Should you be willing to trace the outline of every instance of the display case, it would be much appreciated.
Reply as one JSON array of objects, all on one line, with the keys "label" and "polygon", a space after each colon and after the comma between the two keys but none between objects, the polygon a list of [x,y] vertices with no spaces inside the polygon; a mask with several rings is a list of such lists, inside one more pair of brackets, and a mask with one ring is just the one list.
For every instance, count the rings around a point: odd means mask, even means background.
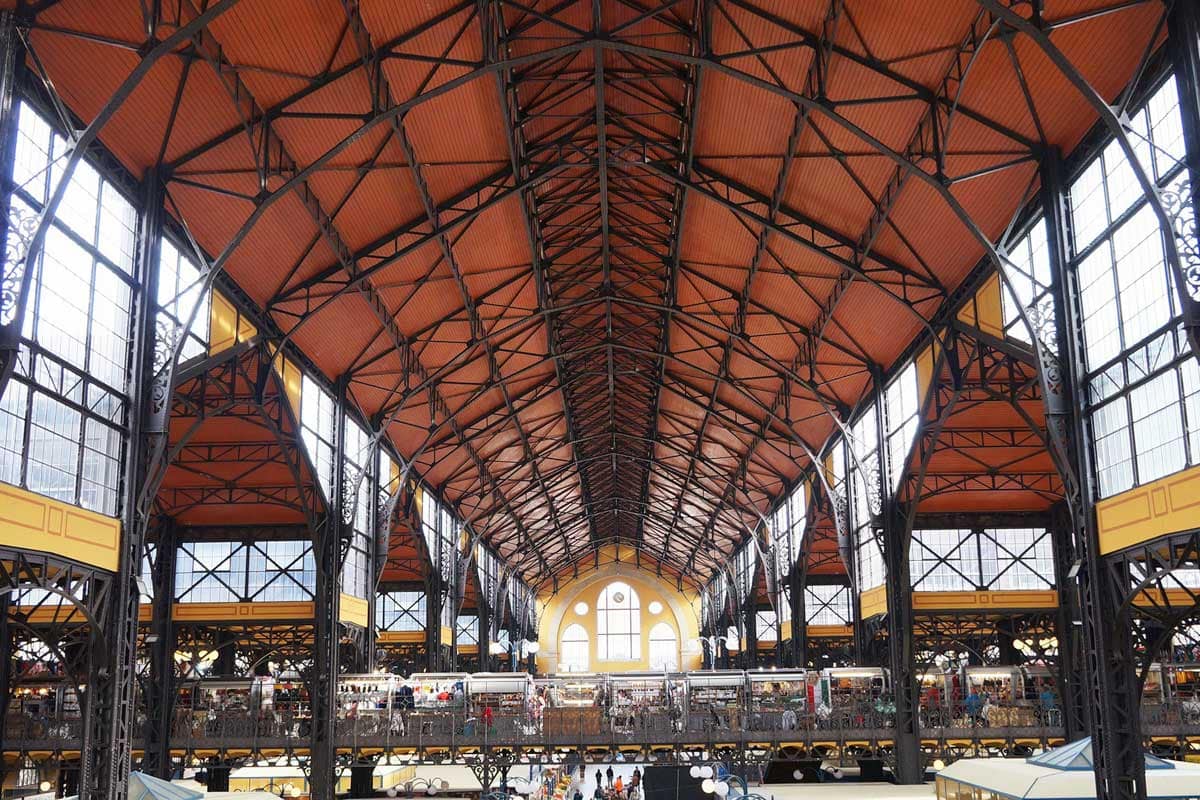
[{"label": "display case", "polygon": [[807,714],[811,712],[818,678],[817,673],[804,670],[772,670],[747,673],[751,718],[754,729],[767,730],[790,730],[802,727]]},{"label": "display case", "polygon": [[245,678],[241,679],[205,679],[181,683],[179,694],[179,707],[195,712],[218,713],[245,715],[258,710],[262,701],[262,682],[255,679]]},{"label": "display case", "polygon": [[467,673],[415,673],[405,682],[413,691],[413,705],[416,710],[443,710],[464,709],[466,698],[466,682],[468,677]]},{"label": "display case", "polygon": [[633,706],[642,706],[652,710],[662,710],[666,708],[668,699],[667,676],[661,673],[617,673],[609,676],[608,685],[611,707],[615,709]]},{"label": "display case", "polygon": [[276,712],[282,714],[289,714],[295,716],[307,716],[311,710],[309,694],[307,685],[302,682],[297,675],[293,674],[289,676],[281,676],[275,680],[273,691],[273,705]]},{"label": "display case", "polygon": [[70,721],[80,719],[79,698],[75,687],[63,677],[48,676],[45,681],[23,681],[15,686],[12,691],[12,698],[9,708],[9,715],[19,715],[29,719]]},{"label": "display case", "polygon": [[924,708],[947,708],[951,702],[954,696],[956,684],[952,679],[952,673],[941,669],[934,668],[918,673],[917,677],[920,705]]},{"label": "display case", "polygon": [[1023,683],[1020,668],[1013,666],[967,666],[962,668],[964,696],[969,697],[974,691],[985,703],[1006,707],[1014,705],[1015,699],[1023,695]]},{"label": "display case", "polygon": [[1164,665],[1163,669],[1167,678],[1166,684],[1172,699],[1184,702],[1195,702],[1200,701],[1200,663],[1180,663],[1176,664]]},{"label": "display case", "polygon": [[339,678],[338,687],[338,714],[344,718],[363,717],[380,718],[390,716],[393,698],[400,682],[399,677],[388,674],[370,674],[368,675],[350,675]]},{"label": "display case", "polygon": [[603,702],[605,677],[589,673],[563,673],[550,678],[535,679],[535,689],[544,689],[549,707],[599,707]]},{"label": "display case", "polygon": [[1166,698],[1165,690],[1163,665],[1158,663],[1152,663],[1146,672],[1143,687],[1142,700],[1143,704],[1163,704]]},{"label": "display case", "polygon": [[267,732],[259,727],[264,720],[274,721],[275,679],[268,677],[226,679],[203,679],[183,682],[179,685],[176,710],[177,725],[182,728],[182,732],[199,737],[242,736]]},{"label": "display case", "polygon": [[1055,674],[1049,666],[1044,664],[1029,664],[1021,667],[1022,681],[1021,691],[1017,703],[1034,707],[1042,705],[1042,693],[1048,688],[1057,699],[1057,682]]}]

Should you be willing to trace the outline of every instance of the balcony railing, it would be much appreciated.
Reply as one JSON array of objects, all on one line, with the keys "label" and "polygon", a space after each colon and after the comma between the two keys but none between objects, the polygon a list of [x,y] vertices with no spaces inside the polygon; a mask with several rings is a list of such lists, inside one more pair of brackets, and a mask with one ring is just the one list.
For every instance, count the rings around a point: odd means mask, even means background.
[{"label": "balcony railing", "polygon": [[[495,747],[562,747],[617,748],[631,746],[666,747],[712,744],[747,745],[761,743],[804,746],[839,741],[891,742],[895,711],[885,702],[864,703],[814,714],[771,708],[709,710],[684,714],[659,711],[606,713],[596,707],[547,709],[543,715],[517,714],[480,715],[461,710],[366,710],[340,714],[334,723],[338,749],[445,749]],[[290,712],[240,713],[179,710],[171,724],[171,748],[177,750],[308,748],[312,724],[307,714]],[[964,708],[921,708],[922,738],[928,740],[1021,740],[1050,742],[1063,738],[1061,714],[1056,708],[1039,710],[1028,706],[995,706],[975,714]],[[4,724],[5,751],[78,750],[83,720],[9,715]],[[1143,707],[1143,733],[1148,737],[1200,737],[1200,702],[1170,702]]]}]

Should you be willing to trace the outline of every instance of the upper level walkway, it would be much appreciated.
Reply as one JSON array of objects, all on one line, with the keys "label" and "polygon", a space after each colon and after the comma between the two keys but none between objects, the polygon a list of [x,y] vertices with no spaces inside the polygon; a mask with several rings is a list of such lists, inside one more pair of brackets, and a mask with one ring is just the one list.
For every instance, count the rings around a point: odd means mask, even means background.
[{"label": "upper level walkway", "polygon": [[[773,755],[849,758],[885,754],[892,745],[893,718],[886,708],[847,709],[823,715],[790,715],[781,711],[731,712],[675,718],[668,714],[648,713],[622,718],[606,718],[592,708],[548,708],[538,720],[526,714],[477,716],[458,710],[364,710],[341,714],[335,725],[338,752],[363,759],[382,754],[412,754],[416,759],[452,760],[488,749],[507,749],[522,754],[643,752],[664,754],[722,750],[747,751],[757,758]],[[307,754],[310,738],[310,721],[305,715],[281,711],[258,714],[189,711],[176,712],[171,728],[170,749],[174,755],[260,756]],[[1065,741],[1058,711],[1036,715],[1041,719],[996,706],[986,718],[948,715],[941,709],[923,713],[922,746],[931,758],[951,759],[974,754],[1012,755]],[[82,722],[78,719],[53,719],[9,716],[4,727],[4,753],[50,752],[69,757],[79,749]],[[1190,703],[1171,703],[1144,707],[1143,730],[1148,746],[1200,753],[1200,706]]]}]

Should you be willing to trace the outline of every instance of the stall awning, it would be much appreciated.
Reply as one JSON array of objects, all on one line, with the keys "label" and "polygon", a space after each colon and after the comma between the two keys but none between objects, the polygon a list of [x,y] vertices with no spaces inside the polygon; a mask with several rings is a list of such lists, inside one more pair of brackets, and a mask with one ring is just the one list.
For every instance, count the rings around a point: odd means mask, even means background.
[{"label": "stall awning", "polygon": [[[1028,763],[1059,770],[1081,770],[1092,771],[1094,767],[1093,747],[1091,736],[1027,759]],[[1144,757],[1146,770],[1167,769],[1175,769],[1175,764],[1147,753]]]},{"label": "stall awning", "polygon": [[129,800],[193,800],[203,797],[203,793],[187,787],[178,785],[140,772],[130,773],[128,796]]},{"label": "stall awning", "polygon": [[[938,781],[954,781],[1018,800],[1088,800],[1096,796],[1092,744],[1090,739],[1084,739],[1028,759],[966,759],[955,762],[938,773]],[[1146,754],[1147,797],[1159,799],[1193,797],[1200,782],[1200,766],[1181,762],[1172,762]]]}]

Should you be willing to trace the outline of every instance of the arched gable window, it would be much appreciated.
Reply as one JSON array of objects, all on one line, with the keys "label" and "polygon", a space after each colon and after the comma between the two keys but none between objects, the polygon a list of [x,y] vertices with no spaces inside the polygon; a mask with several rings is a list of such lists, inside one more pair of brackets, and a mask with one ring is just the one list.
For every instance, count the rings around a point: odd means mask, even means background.
[{"label": "arched gable window", "polygon": [[679,669],[678,658],[678,641],[674,628],[664,622],[659,622],[651,628],[649,634],[649,669],[672,671]]},{"label": "arched gable window", "polygon": [[636,591],[625,582],[616,581],[611,583],[601,592],[597,604],[598,656],[599,660],[622,661],[640,660],[641,656],[640,602]]},{"label": "arched gable window", "polygon": [[587,672],[589,668],[589,637],[583,626],[574,622],[563,631],[560,648],[558,671],[563,672]]}]

